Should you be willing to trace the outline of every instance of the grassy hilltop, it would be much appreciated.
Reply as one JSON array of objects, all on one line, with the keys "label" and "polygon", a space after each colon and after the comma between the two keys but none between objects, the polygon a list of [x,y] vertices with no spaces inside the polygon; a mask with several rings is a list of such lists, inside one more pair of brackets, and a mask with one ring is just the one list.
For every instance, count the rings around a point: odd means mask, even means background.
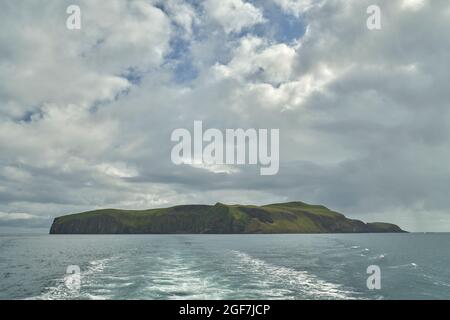
[{"label": "grassy hilltop", "polygon": [[98,210],[64,216],[55,218],[50,230],[50,234],[179,234],[183,233],[198,234],[209,233],[222,234],[245,233],[357,233],[380,232],[405,232],[397,226],[387,223],[365,223],[361,221],[350,219],[321,205],[311,205],[301,202],[289,202],[261,206],[245,205],[227,205],[218,203],[213,206],[205,205],[184,205],[165,208],[145,210],[128,210],[108,209]]}]

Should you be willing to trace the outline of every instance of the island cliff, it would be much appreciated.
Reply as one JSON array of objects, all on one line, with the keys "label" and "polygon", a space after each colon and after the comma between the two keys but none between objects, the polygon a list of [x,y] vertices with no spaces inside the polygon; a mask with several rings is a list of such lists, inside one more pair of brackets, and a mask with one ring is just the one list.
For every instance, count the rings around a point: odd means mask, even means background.
[{"label": "island cliff", "polygon": [[387,223],[365,223],[361,221],[350,219],[321,205],[311,205],[301,202],[289,202],[262,206],[240,205],[227,205],[219,203],[213,206],[205,205],[182,205],[173,207],[138,211],[134,210],[128,210],[106,209],[68,215],[55,218],[50,230],[50,234],[192,234],[208,234],[275,233],[377,233],[406,232],[396,225]]}]

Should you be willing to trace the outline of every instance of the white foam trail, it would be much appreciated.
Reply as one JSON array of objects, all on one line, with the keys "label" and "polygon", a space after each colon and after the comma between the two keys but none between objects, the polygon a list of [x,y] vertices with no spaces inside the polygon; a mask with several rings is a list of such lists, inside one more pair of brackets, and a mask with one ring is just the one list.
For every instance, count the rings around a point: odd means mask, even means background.
[{"label": "white foam trail", "polygon": [[155,298],[171,299],[175,300],[180,299],[224,299],[233,291],[220,285],[215,275],[202,272],[201,267],[193,261],[176,254],[162,259],[157,259],[161,262],[157,270],[153,270],[145,275],[146,286],[139,293],[140,296]]},{"label": "white foam trail", "polygon": [[240,261],[246,270],[259,274],[262,282],[281,283],[287,285],[291,290],[301,290],[304,294],[301,299],[313,298],[330,299],[354,299],[355,292],[343,289],[341,285],[325,281],[305,271],[301,271],[286,267],[274,265],[253,257],[245,253],[238,251],[231,251]]},{"label": "white foam trail", "polygon": [[[81,270],[81,291],[77,290],[71,289],[66,286],[66,280],[75,275],[66,275],[63,277],[55,280],[56,285],[44,288],[44,292],[36,297],[27,298],[30,300],[53,300],[76,299],[93,299],[98,300],[107,299],[109,296],[105,294],[101,295],[95,294],[89,291],[93,284],[92,278],[103,272],[108,263],[110,263],[115,258],[113,257],[90,261],[85,271]],[[107,293],[111,290],[107,290],[103,293]]]}]

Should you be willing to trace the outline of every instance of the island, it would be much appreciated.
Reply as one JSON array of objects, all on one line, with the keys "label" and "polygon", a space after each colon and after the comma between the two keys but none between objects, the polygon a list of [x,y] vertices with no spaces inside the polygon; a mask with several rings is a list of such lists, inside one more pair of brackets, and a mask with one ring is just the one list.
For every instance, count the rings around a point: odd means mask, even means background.
[{"label": "island", "polygon": [[213,205],[182,205],[165,208],[142,210],[131,210],[105,209],[67,215],[55,218],[50,229],[50,234],[265,234],[288,233],[391,233],[406,232],[394,224],[378,222],[370,223],[365,223],[359,220],[350,219],[341,214],[321,205],[312,205],[302,202],[288,202],[260,206],[252,205],[228,205],[220,203]]}]

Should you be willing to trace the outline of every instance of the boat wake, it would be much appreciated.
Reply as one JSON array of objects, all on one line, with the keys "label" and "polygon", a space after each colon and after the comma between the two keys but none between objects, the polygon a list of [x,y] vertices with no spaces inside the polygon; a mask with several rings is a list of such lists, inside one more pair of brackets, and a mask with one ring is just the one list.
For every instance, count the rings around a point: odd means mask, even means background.
[{"label": "boat wake", "polygon": [[[294,295],[290,298],[299,299],[356,299],[356,293],[350,290],[345,289],[342,285],[333,283],[323,280],[312,274],[306,271],[292,269],[287,267],[274,265],[239,251],[231,251],[248,272],[259,275],[260,284],[268,284],[272,287],[281,286]],[[297,295],[300,291],[300,296]],[[285,296],[281,298],[287,298]]]}]

